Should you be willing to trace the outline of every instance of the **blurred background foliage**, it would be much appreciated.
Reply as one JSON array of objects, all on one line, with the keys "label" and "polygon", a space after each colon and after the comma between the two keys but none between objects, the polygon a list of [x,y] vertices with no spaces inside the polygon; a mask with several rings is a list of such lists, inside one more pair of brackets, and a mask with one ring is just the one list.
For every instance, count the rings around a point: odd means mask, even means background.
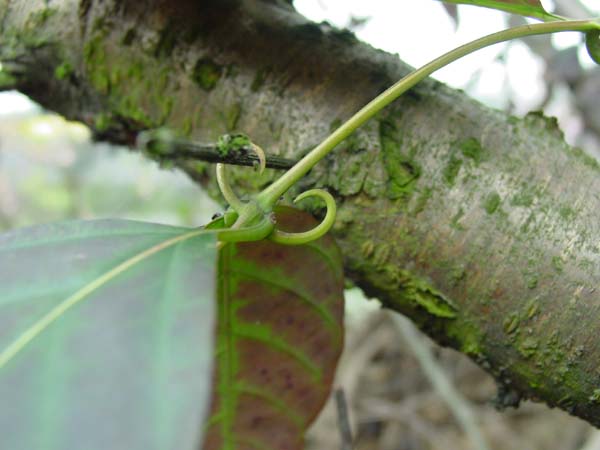
[{"label": "blurred background foliage", "polygon": [[129,149],[91,141],[89,129],[80,124],[66,121],[61,117],[43,110],[21,94],[14,92],[0,93],[0,231],[33,224],[76,218],[85,219],[115,217],[176,225],[197,226],[208,222],[213,214],[221,208],[184,174],[179,171],[162,168],[142,155]]}]

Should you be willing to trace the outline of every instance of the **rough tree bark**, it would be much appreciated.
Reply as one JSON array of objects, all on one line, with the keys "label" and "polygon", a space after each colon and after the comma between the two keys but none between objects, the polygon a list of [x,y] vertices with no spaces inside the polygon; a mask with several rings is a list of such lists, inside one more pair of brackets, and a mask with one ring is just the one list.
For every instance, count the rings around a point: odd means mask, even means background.
[{"label": "rough tree bark", "polygon": [[[600,167],[581,150],[567,146],[554,120],[534,113],[520,119],[490,109],[430,79],[415,88],[346,141],[304,179],[298,189],[323,185],[336,195],[340,213],[333,233],[343,250],[347,274],[363,291],[411,318],[438,341],[466,353],[494,375],[504,389],[506,404],[517,402],[520,396],[541,399],[600,426],[600,346],[596,338],[600,330],[600,241]],[[139,130],[164,126],[199,142],[212,142],[222,133],[239,129],[272,154],[297,159],[344,119],[410,69],[395,57],[358,42],[351,33],[304,20],[286,1],[163,1],[69,0],[54,1],[0,0],[0,57],[5,71],[0,78],[3,88],[17,88],[50,109],[90,125],[104,139],[131,145]],[[234,169],[238,189],[251,191],[269,183],[279,173],[272,170],[258,177],[246,169]],[[211,165],[181,160],[176,164],[198,181],[214,190]],[[316,204],[306,206],[317,215],[322,212]]]}]

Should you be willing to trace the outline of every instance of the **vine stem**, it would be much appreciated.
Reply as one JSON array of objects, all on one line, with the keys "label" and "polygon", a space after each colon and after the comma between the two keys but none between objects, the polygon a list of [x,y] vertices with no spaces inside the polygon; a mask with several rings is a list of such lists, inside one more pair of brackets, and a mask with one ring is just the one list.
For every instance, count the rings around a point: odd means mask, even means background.
[{"label": "vine stem", "polygon": [[225,199],[230,206],[235,211],[239,213],[244,206],[243,202],[239,199],[229,184],[226,174],[226,165],[219,162],[216,166],[216,175],[217,183],[222,194]]},{"label": "vine stem", "polygon": [[409,74],[400,80],[362,108],[331,134],[325,140],[306,155],[282,176],[272,184],[257,195],[256,200],[264,209],[275,203],[289,188],[303,177],[310,169],[353,132],[386,106],[426,77],[443,67],[463,57],[480,49],[499,43],[522,37],[559,32],[573,31],[584,32],[600,29],[600,22],[593,20],[578,20],[576,21],[556,21],[544,23],[531,24],[515,27],[485,36],[450,51]]}]

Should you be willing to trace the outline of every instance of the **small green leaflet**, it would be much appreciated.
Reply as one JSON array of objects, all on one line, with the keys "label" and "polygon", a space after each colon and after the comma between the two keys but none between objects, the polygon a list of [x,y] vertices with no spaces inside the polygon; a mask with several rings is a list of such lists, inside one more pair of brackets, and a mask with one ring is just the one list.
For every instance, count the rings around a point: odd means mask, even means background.
[{"label": "small green leaflet", "polygon": [[[267,240],[224,245],[219,254],[218,291],[219,301],[215,384],[211,418],[208,423],[204,450],[241,450],[250,449],[273,450],[304,450],[304,433],[328,397],[336,365],[343,346],[343,272],[340,252],[332,238],[326,236],[316,241],[298,246],[284,246]],[[278,228],[291,232],[305,231],[315,225],[314,219],[306,213],[290,208],[278,208],[275,215]]]},{"label": "small green leaflet", "polygon": [[593,60],[596,64],[600,64],[600,30],[594,30],[586,33],[586,46],[588,53]]},{"label": "small green leaflet", "polygon": [[563,20],[563,18],[547,12],[544,8],[540,0],[441,0],[447,3],[462,4],[485,7],[539,19],[545,21]]},{"label": "small green leaflet", "polygon": [[209,398],[213,339],[216,250],[216,237],[214,231],[181,228],[122,220],[100,220],[71,222],[20,229],[0,236],[0,419],[0,447],[12,450],[87,450],[122,449],[133,450],[198,449],[202,440],[202,430]]}]

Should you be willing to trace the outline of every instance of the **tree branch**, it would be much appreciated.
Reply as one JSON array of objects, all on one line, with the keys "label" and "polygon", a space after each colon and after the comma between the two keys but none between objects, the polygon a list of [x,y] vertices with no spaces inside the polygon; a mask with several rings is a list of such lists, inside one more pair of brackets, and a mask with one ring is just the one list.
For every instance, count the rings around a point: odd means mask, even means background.
[{"label": "tree branch", "polygon": [[[417,86],[347,140],[302,180],[298,189],[321,185],[336,193],[339,215],[333,232],[344,254],[346,273],[369,295],[378,297],[388,308],[404,313],[437,340],[465,352],[495,376],[508,392],[547,401],[600,426],[599,346],[600,272],[600,167],[582,151],[567,146],[554,120],[534,114],[518,119],[487,108],[431,79]],[[305,21],[283,2],[231,1],[55,1],[48,8],[41,2],[17,0],[1,3],[0,62],[23,50],[27,55],[23,73],[16,77],[18,88],[46,107],[86,123],[115,142],[134,144],[138,131],[165,126],[193,142],[215,142],[220,134],[241,130],[273,155],[296,161],[345,119],[410,69],[396,58],[361,43],[350,33]],[[214,188],[214,178],[206,165],[177,159],[176,164],[201,183]],[[248,189],[265,187],[275,175],[231,171],[239,186]]]},{"label": "tree branch", "polygon": [[[256,167],[260,164],[259,157],[249,148],[243,148],[236,152],[228,152],[224,154],[220,152],[216,144],[201,144],[182,139],[170,138],[165,139],[158,136],[151,136],[146,138],[140,139],[141,132],[137,140],[137,146],[140,150],[144,151],[152,158],[162,163],[167,162],[176,162],[181,160],[198,161],[202,161],[210,163],[223,163],[232,165]],[[295,163],[295,161],[277,156],[270,155],[266,155],[266,167],[274,169],[285,170],[291,168]],[[101,141],[103,136],[97,134],[96,138]]]}]

